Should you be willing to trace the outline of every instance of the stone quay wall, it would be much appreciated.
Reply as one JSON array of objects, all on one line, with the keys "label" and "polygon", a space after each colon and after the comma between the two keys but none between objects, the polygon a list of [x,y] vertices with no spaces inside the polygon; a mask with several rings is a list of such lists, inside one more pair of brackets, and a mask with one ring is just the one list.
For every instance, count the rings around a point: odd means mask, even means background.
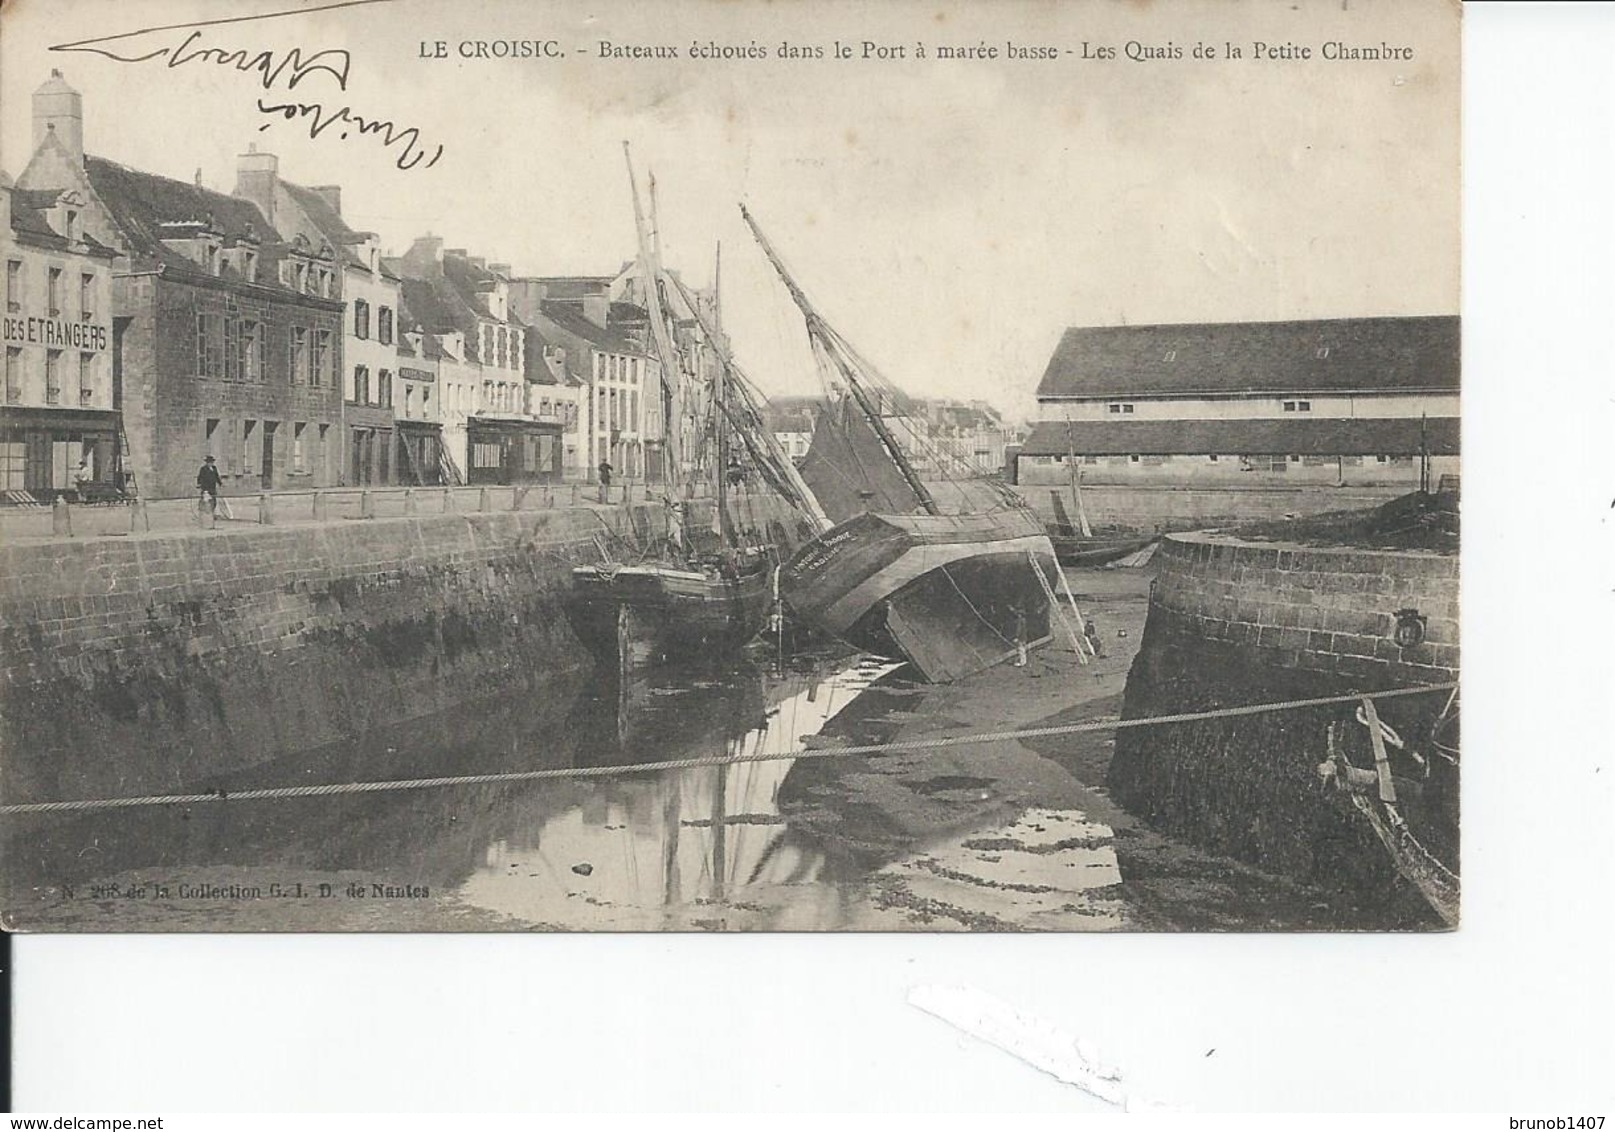
[{"label": "stone quay wall", "polygon": [[[1337,486],[1321,484],[1299,485],[1262,485],[1086,484],[1082,486],[1083,506],[1095,531],[1142,534],[1236,526],[1254,521],[1375,507],[1407,493],[1406,484]],[[1077,511],[1070,485],[1022,484],[1015,488],[1047,523],[1058,519],[1053,497],[1058,495],[1068,517],[1075,523]]]},{"label": "stone quay wall", "polygon": [[[1179,535],[1160,544],[1145,633],[1124,696],[1123,719],[1445,683],[1459,678],[1458,559],[1449,555],[1246,543],[1205,535]],[[1359,893],[1377,906],[1393,891],[1406,899],[1410,926],[1423,915],[1362,818],[1325,791],[1315,769],[1327,757],[1329,724],[1335,724],[1343,751],[1359,768],[1373,765],[1367,730],[1355,717],[1356,703],[1121,730],[1108,782],[1119,801],[1154,824],[1196,843],[1301,881]],[[1432,757],[1428,776],[1399,754],[1394,762],[1402,811],[1434,854],[1457,869],[1457,767]],[[1448,696],[1444,691],[1377,701],[1379,713],[1406,741],[1429,756],[1428,735]],[[1425,640],[1404,649],[1393,640],[1399,609],[1424,617]]]},{"label": "stone quay wall", "polygon": [[[13,803],[189,790],[288,753],[362,737],[371,730],[511,693],[541,694],[546,680],[587,668],[591,658],[572,633],[562,603],[574,565],[600,560],[601,546],[648,542],[666,533],[660,505],[434,515],[289,527],[251,527],[0,546],[0,799]],[[691,529],[710,522],[707,503],[691,503]]]}]

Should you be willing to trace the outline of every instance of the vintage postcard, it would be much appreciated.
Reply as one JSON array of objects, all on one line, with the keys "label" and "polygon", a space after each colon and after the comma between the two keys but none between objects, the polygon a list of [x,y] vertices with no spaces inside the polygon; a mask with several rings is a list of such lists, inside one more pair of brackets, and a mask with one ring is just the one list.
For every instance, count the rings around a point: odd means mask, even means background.
[{"label": "vintage postcard", "polygon": [[383,0],[5,0],[0,48],[0,224],[5,294],[0,457],[0,916],[9,931],[1427,931],[1459,925],[1460,9],[1446,0],[1002,0],[562,2]]}]

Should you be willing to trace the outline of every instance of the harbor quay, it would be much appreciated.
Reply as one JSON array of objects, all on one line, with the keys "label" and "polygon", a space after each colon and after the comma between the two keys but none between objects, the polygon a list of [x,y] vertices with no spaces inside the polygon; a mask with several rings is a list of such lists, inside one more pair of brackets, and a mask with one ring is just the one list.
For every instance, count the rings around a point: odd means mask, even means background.
[{"label": "harbor quay", "polygon": [[[212,775],[263,763],[288,750],[330,743],[377,719],[402,720],[538,683],[547,675],[588,666],[559,609],[573,566],[601,560],[602,547],[630,551],[665,534],[667,510],[662,504],[457,512],[277,525],[245,523],[104,537],[10,540],[0,547],[0,703],[4,704],[3,792],[8,801],[94,797],[193,784]],[[711,504],[694,500],[687,508],[698,523]]]},{"label": "harbor quay", "polygon": [[[1320,788],[1317,768],[1338,730],[1361,766],[1373,765],[1352,693],[1441,684],[1456,674],[1456,560],[1450,556],[1171,535],[1145,566],[1065,571],[1099,656],[1061,632],[1027,658],[942,685],[921,684],[898,664],[770,634],[737,659],[620,681],[594,667],[558,607],[571,569],[665,532],[661,502],[517,508],[493,492],[486,512],[455,493],[464,510],[294,521],[6,542],[0,621],[6,759],[0,803],[180,797],[179,803],[6,816],[7,846],[19,847],[3,901],[7,926],[46,930],[427,929],[1259,930],[1433,927],[1442,923],[1352,810]],[[1249,718],[1118,729],[1145,716],[1322,698],[1348,701]],[[1441,766],[1416,797],[1401,772],[1402,804],[1438,816],[1456,804],[1455,768]],[[1427,730],[1445,695],[1383,701],[1383,718],[1403,736]],[[1419,643],[1396,645],[1397,612],[1415,608],[1426,623]],[[790,759],[790,753],[847,746],[889,748],[834,758]],[[630,773],[577,779],[567,774],[619,765]],[[697,499],[687,521],[710,519]]]}]

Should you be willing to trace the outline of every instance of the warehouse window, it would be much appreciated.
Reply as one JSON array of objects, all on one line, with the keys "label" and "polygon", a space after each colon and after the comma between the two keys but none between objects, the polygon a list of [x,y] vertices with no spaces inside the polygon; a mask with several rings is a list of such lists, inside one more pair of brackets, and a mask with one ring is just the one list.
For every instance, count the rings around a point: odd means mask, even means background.
[{"label": "warehouse window", "polygon": [[1110,403],[1108,406],[1108,412],[1112,414],[1130,414],[1134,413],[1135,407],[1133,403]]},{"label": "warehouse window", "polygon": [[1309,400],[1287,400],[1282,403],[1283,412],[1311,412],[1311,404]]}]

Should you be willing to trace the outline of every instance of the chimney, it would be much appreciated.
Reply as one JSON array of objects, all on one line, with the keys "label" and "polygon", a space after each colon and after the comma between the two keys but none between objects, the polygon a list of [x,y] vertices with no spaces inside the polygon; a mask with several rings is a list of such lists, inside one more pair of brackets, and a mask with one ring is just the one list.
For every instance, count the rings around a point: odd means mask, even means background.
[{"label": "chimney", "polygon": [[52,136],[64,147],[75,164],[82,166],[84,157],[82,96],[67,84],[59,70],[53,68],[50,78],[36,90],[33,96],[33,111],[34,147],[36,152],[47,138]]},{"label": "chimney", "polygon": [[321,198],[340,219],[341,215],[341,185],[322,185],[320,186],[311,186],[310,190]]},{"label": "chimney", "polygon": [[598,291],[584,296],[582,303],[583,312],[588,319],[597,326],[603,328],[607,327],[610,307],[610,296],[602,291]]},{"label": "chimney", "polygon": [[238,157],[237,176],[234,195],[250,202],[257,206],[273,231],[276,224],[276,212],[275,205],[278,183],[278,158],[273,154],[259,152],[255,143],[250,143],[247,153]]},{"label": "chimney", "polygon": [[442,274],[443,239],[429,233],[415,239],[408,250],[400,258],[407,272],[417,278],[426,278]]}]

